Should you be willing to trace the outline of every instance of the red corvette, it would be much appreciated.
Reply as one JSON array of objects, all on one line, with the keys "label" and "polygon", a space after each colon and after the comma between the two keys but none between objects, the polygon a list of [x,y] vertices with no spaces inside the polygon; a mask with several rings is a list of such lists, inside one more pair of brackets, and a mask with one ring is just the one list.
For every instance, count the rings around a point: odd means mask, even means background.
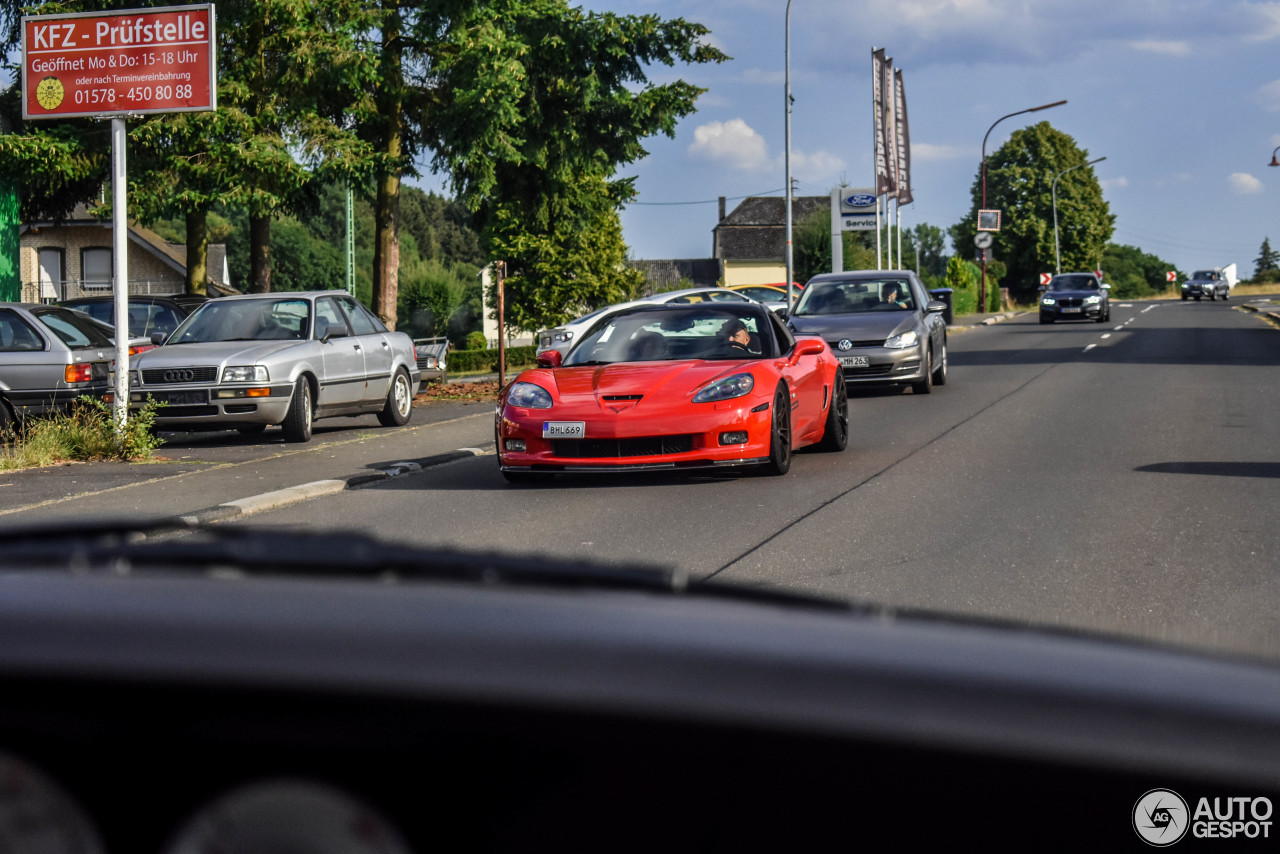
[{"label": "red corvette", "polygon": [[747,465],[778,476],[789,471],[793,449],[815,444],[831,452],[845,449],[848,437],[847,397],[841,367],[826,343],[818,338],[796,338],[764,305],[741,303],[640,306],[607,316],[588,331],[566,356],[547,350],[536,368],[523,372],[501,392],[495,428],[500,469],[509,482],[532,481],[562,472],[668,469]]}]

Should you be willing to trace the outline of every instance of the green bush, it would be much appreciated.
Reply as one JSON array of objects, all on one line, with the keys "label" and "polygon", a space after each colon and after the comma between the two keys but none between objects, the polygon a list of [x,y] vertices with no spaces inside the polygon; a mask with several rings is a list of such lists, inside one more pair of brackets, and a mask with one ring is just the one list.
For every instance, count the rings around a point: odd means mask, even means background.
[{"label": "green bush", "polygon": [[[456,350],[450,352],[448,366],[451,373],[488,372],[497,370],[499,353],[497,349],[477,349],[475,350]],[[532,366],[535,362],[535,346],[508,347],[506,353],[506,368],[511,369]]]},{"label": "green bush", "polygon": [[487,341],[483,333],[479,331],[473,331],[467,334],[465,341],[465,348],[459,349],[476,350],[480,350],[487,349]]},{"label": "green bush", "polygon": [[132,412],[122,428],[118,424],[112,406],[98,399],[82,397],[65,412],[29,421],[13,435],[0,437],[0,470],[10,470],[50,465],[60,461],[120,460],[131,461],[151,459],[162,442],[154,433],[154,421],[158,404],[149,399],[141,409]]}]

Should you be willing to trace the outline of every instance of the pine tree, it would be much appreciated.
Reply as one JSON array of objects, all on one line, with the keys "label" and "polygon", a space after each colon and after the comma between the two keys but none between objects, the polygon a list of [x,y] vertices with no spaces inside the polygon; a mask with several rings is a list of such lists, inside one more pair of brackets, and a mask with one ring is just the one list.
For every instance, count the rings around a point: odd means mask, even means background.
[{"label": "pine tree", "polygon": [[1265,273],[1280,270],[1280,253],[1272,249],[1269,242],[1269,237],[1265,237],[1261,245],[1259,257],[1255,261],[1255,277]]}]

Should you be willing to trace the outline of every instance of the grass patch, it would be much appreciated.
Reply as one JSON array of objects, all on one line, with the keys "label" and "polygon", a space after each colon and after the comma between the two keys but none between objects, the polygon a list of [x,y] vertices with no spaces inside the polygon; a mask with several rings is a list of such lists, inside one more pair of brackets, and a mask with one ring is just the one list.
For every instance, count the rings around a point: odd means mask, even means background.
[{"label": "grass patch", "polygon": [[157,404],[150,400],[139,410],[133,412],[120,430],[111,406],[100,400],[82,397],[66,412],[29,421],[8,436],[0,437],[0,472],[47,466],[69,461],[96,461],[105,460],[138,461],[154,459],[154,450],[163,443],[155,434],[154,423]]}]

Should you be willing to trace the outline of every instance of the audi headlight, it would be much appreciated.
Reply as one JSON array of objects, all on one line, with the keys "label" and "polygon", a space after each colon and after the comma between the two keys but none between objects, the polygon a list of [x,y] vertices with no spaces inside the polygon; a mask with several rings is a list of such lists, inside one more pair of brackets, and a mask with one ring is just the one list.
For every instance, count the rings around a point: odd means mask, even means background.
[{"label": "audi headlight", "polygon": [[912,330],[891,337],[885,341],[884,346],[888,349],[904,349],[916,346],[919,342],[918,334]]},{"label": "audi headlight", "polygon": [[750,373],[740,373],[717,381],[703,388],[693,397],[692,402],[698,403],[723,401],[740,397],[750,393],[754,386],[754,376]]},{"label": "audi headlight", "polygon": [[1101,302],[1101,296],[1096,295],[1092,295],[1085,298],[1084,301],[1085,304],[1097,304]]},{"label": "audi headlight", "polygon": [[526,382],[516,382],[512,386],[507,396],[507,404],[512,406],[536,409],[548,409],[552,407],[552,399],[550,393],[545,389],[535,384]]},{"label": "audi headlight", "polygon": [[1044,297],[1041,301],[1041,305],[1047,305],[1049,306],[1056,305],[1056,300],[1050,297]]},{"label": "audi headlight", "polygon": [[223,374],[223,382],[269,382],[267,367],[260,365],[252,366],[235,366],[225,368]]}]

